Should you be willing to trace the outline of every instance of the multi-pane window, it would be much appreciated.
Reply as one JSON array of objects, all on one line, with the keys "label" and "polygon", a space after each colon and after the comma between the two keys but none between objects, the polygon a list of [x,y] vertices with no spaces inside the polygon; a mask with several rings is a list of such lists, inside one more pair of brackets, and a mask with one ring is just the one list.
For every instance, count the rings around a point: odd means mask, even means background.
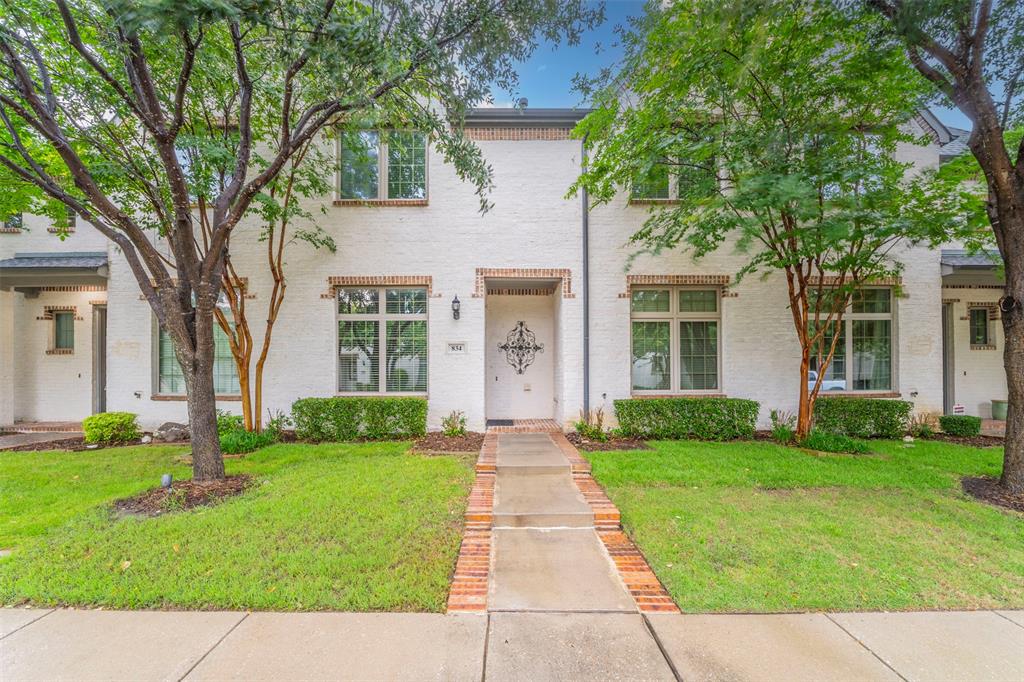
[{"label": "multi-pane window", "polygon": [[647,391],[663,393],[716,391],[720,389],[720,293],[718,289],[664,288],[633,289],[631,293],[631,385],[635,392]]},{"label": "multi-pane window", "polygon": [[421,133],[409,131],[383,131],[364,130],[342,133],[340,145],[340,166],[338,196],[342,199],[422,199],[426,197],[426,137]]},{"label": "multi-pane window", "polygon": [[427,391],[428,338],[427,333],[427,294],[425,288],[384,287],[380,288],[345,287],[337,289],[338,355],[338,392],[343,393],[422,393]]},{"label": "multi-pane window", "polygon": [[671,191],[669,169],[664,163],[653,166],[647,176],[636,181],[632,189],[632,199],[669,199]]},{"label": "multi-pane window", "polygon": [[990,345],[990,336],[989,313],[988,308],[970,308],[969,314],[970,346],[986,346]]},{"label": "multi-pane window", "polygon": [[812,373],[809,388],[813,388],[818,372],[818,350],[824,359],[837,330],[839,337],[832,362],[826,369],[821,384],[821,391],[891,391],[894,384],[893,339],[893,310],[892,291],[886,288],[869,288],[858,291],[853,297],[838,330],[830,323],[819,348],[812,349],[811,366]]},{"label": "multi-pane window", "polygon": [[[237,368],[227,335],[214,319],[213,335],[214,339],[214,361],[213,374],[215,395],[236,395],[240,393],[240,386],[237,372]],[[157,393],[163,395],[179,395],[187,393],[183,373],[177,359],[169,334],[161,328],[158,333],[157,384]],[[222,296],[217,305],[227,314],[228,303]]]},{"label": "multi-pane window", "polygon": [[21,212],[10,214],[4,218],[3,225],[3,229],[11,231],[23,229],[23,216]]},{"label": "multi-pane window", "polygon": [[54,349],[59,350],[73,350],[74,346],[74,312],[55,312],[53,316],[54,322]]}]

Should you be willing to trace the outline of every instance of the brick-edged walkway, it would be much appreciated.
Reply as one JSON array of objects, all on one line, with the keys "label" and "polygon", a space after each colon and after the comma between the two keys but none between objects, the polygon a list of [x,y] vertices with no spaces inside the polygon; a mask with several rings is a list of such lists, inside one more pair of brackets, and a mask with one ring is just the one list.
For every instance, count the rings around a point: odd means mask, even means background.
[{"label": "brick-edged walkway", "polygon": [[[466,528],[448,603],[448,612],[618,611],[628,603],[629,611],[645,613],[676,613],[680,612],[633,542],[621,530],[619,511],[590,474],[590,464],[560,431],[551,432],[545,423],[532,432],[520,433],[489,429],[476,463],[476,478],[465,514]],[[614,566],[620,582],[608,582],[609,569]]]}]

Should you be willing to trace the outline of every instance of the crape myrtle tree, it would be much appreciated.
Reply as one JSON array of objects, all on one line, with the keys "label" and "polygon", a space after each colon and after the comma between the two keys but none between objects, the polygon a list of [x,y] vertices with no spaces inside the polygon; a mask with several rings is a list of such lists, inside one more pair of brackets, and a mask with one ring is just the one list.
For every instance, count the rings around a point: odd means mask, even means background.
[{"label": "crape myrtle tree", "polygon": [[0,163],[5,170],[43,195],[71,207],[77,216],[115,243],[135,277],[158,322],[171,339],[187,390],[195,480],[208,482],[225,476],[217,435],[213,374],[215,313],[222,291],[233,230],[255,207],[280,198],[283,172],[326,131],[364,119],[423,130],[463,179],[473,184],[485,206],[491,173],[478,149],[459,134],[465,107],[486,98],[490,86],[515,87],[514,63],[527,57],[539,39],[573,41],[603,13],[579,0],[346,0],[296,0],[280,3],[257,0],[53,0],[21,0],[0,4]]},{"label": "crape myrtle tree", "polygon": [[1016,0],[865,0],[856,6],[869,9],[869,17],[853,17],[869,24],[875,16],[885,18],[885,34],[875,42],[884,44],[885,37],[898,36],[910,62],[940,94],[968,117],[973,124],[968,146],[981,171],[979,177],[987,191],[985,210],[1005,268],[1005,290],[999,304],[1005,338],[1004,361],[1008,390],[1008,407],[1003,470],[999,484],[1013,492],[1024,492],[1024,138],[1018,132],[1024,124],[1024,4]]},{"label": "crape myrtle tree", "polygon": [[623,62],[594,81],[578,78],[578,85],[595,97],[596,110],[579,124],[576,134],[585,135],[594,151],[579,182],[597,202],[610,202],[623,188],[642,193],[642,186],[672,176],[679,195],[654,207],[632,242],[639,252],[681,248],[698,258],[728,246],[744,255],[738,277],[783,272],[800,358],[797,434],[802,438],[810,431],[814,403],[840,340],[844,314],[866,285],[899,275],[902,266],[892,253],[932,220],[941,220],[946,203],[932,203],[928,183],[909,180],[909,165],[896,160],[897,144],[915,141],[904,125],[920,106],[925,86],[895,46],[885,53],[865,44],[870,28],[852,24],[829,3],[803,0],[689,0],[648,5],[647,15],[623,30]]}]

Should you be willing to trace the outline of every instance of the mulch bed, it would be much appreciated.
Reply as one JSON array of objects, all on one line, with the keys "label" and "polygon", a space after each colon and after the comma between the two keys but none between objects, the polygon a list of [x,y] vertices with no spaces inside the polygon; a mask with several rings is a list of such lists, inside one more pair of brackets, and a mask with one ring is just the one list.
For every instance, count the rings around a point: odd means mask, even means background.
[{"label": "mulch bed", "polygon": [[162,441],[154,440],[147,444],[136,441],[128,443],[111,442],[107,443],[86,444],[83,437],[79,436],[60,440],[31,443],[3,450],[2,452],[45,451],[49,450],[82,451],[90,451],[112,447],[140,446],[145,445],[187,445],[190,441]]},{"label": "mulch bed", "polygon": [[118,514],[154,517],[173,512],[187,510],[202,506],[213,505],[227,498],[241,494],[252,482],[251,477],[243,474],[226,476],[223,480],[206,483],[199,483],[188,480],[173,483],[169,490],[162,487],[155,488],[130,498],[114,501],[114,509]]},{"label": "mulch bed", "polygon": [[923,440],[929,440],[947,442],[955,444],[973,447],[1000,447],[1004,445],[1005,439],[997,436],[983,435],[968,437],[955,436],[943,433],[936,433]]},{"label": "mulch bed", "polygon": [[964,492],[982,502],[1024,513],[1024,493],[1011,493],[1000,486],[998,479],[987,477],[965,477],[960,481]]},{"label": "mulch bed", "polygon": [[441,432],[430,432],[413,442],[412,452],[428,454],[437,453],[466,452],[477,452],[481,449],[485,434],[476,432],[467,432],[464,436],[452,437],[446,436]]},{"label": "mulch bed", "polygon": [[566,434],[566,438],[578,449],[584,451],[609,451],[632,450],[648,450],[652,449],[645,440],[630,438],[622,438],[609,436],[607,441],[601,442],[585,439],[575,432]]}]

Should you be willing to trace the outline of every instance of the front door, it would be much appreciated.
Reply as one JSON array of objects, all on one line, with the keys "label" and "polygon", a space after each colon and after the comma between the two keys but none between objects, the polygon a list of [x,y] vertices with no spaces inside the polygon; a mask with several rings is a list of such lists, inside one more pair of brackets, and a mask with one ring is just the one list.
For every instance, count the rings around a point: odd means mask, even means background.
[{"label": "front door", "polygon": [[554,360],[556,356],[553,295],[488,295],[486,301],[486,348],[487,364],[486,417],[490,420],[529,419],[551,419],[554,413]]}]

